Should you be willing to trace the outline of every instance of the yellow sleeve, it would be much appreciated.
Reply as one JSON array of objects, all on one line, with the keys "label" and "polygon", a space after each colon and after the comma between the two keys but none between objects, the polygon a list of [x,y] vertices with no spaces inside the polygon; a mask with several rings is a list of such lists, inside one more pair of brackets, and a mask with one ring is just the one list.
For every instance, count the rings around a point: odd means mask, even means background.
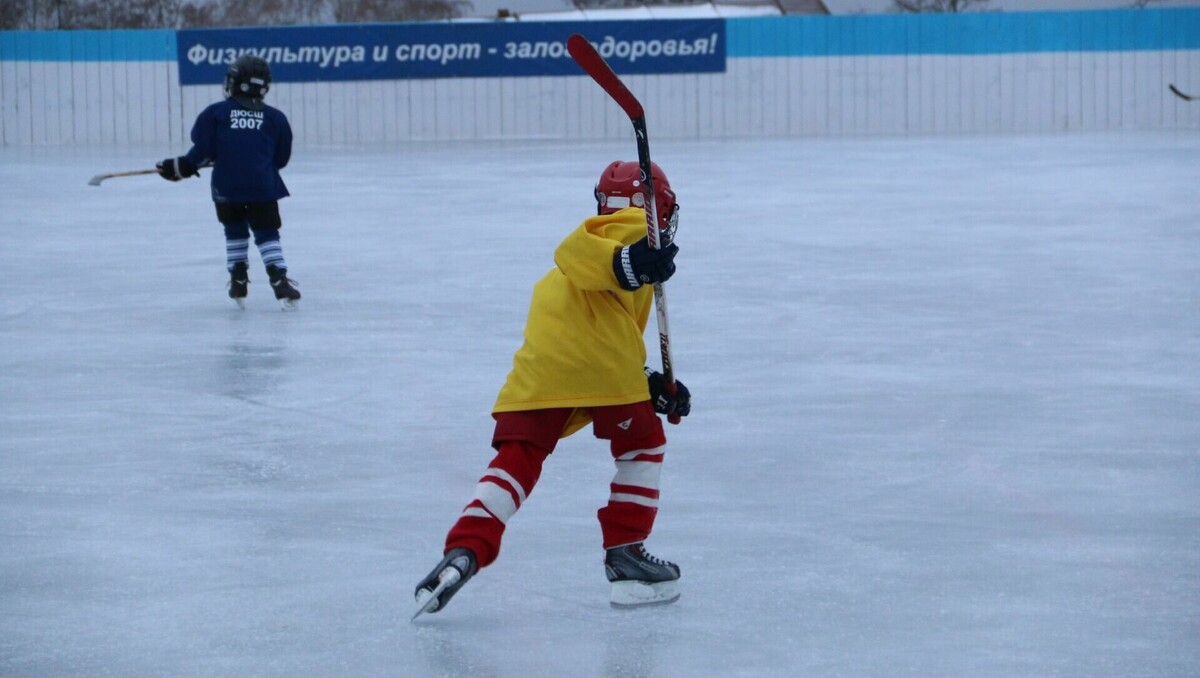
[{"label": "yellow sleeve", "polygon": [[562,241],[555,254],[556,265],[535,285],[522,345],[513,357],[513,366],[493,406],[493,413],[552,408],[580,408],[562,435],[568,435],[589,421],[584,408],[625,404],[643,401],[650,397],[644,371],[646,349],[643,336],[654,299],[649,285],[632,292],[620,290],[611,263],[616,249],[645,237],[644,211],[632,207],[616,214],[591,217]]},{"label": "yellow sleeve", "polygon": [[645,236],[645,213],[639,208],[628,208],[615,214],[591,218],[585,221],[562,241],[555,252],[554,259],[557,267],[576,288],[588,291],[622,291],[613,269],[613,257],[620,248],[638,241]]}]

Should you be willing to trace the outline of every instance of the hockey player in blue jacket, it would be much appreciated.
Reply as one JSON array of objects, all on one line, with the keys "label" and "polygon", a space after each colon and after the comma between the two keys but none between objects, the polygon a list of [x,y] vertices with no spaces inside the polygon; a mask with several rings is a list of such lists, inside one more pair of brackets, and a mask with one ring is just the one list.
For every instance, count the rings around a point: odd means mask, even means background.
[{"label": "hockey player in blue jacket", "polygon": [[225,76],[224,100],[213,104],[200,113],[191,131],[192,148],[183,156],[165,159],[156,164],[159,175],[172,182],[197,175],[199,167],[212,165],[211,189],[218,219],[224,227],[228,270],[230,274],[229,296],[242,308],[248,291],[248,259],[249,237],[253,234],[275,296],[285,310],[294,308],[301,295],[287,275],[288,267],[282,252],[279,230],[282,226],[277,202],[289,194],[279,172],[290,160],[293,136],[288,120],[281,111],[262,102],[271,82],[270,67],[263,58],[243,54],[231,64]]}]

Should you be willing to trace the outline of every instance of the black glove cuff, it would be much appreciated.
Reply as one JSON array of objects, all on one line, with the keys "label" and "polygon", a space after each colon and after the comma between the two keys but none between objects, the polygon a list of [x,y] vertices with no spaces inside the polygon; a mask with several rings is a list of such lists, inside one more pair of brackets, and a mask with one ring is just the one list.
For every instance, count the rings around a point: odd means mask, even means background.
[{"label": "black glove cuff", "polygon": [[176,165],[178,173],[181,178],[188,178],[198,175],[197,167],[185,156],[181,156],[176,159]]},{"label": "black glove cuff", "polygon": [[634,272],[630,256],[630,247],[626,246],[617,251],[614,255],[613,264],[614,273],[618,283],[622,289],[629,291],[633,291],[641,287],[641,283]]}]

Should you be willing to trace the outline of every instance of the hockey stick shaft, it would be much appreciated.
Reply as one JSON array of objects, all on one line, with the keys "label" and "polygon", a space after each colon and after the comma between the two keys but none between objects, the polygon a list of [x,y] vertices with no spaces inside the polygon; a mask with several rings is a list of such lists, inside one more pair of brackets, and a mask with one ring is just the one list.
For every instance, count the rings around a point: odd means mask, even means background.
[{"label": "hockey stick shaft", "polygon": [[1191,95],[1188,95],[1179,90],[1175,85],[1169,84],[1170,91],[1180,98],[1186,101],[1193,101],[1197,98]]},{"label": "hockey stick shaft", "polygon": [[[658,217],[644,108],[638,100],[586,38],[579,34],[573,34],[567,38],[567,49],[576,62],[622,109],[630,119],[633,126],[637,143],[638,161],[642,176],[646,207],[647,237],[651,246],[659,250],[662,244],[659,236]],[[676,392],[665,289],[663,283],[654,283],[653,288],[663,374],[667,392],[672,395]],[[668,415],[670,423],[680,423],[679,415]]]},{"label": "hockey stick shaft", "polygon": [[[146,169],[106,173],[96,175],[87,183],[92,186],[99,186],[106,179],[129,176],[145,175],[158,173],[158,168]],[[206,162],[197,167],[197,169],[203,169],[212,167],[212,162]]]},{"label": "hockey stick shaft", "polygon": [[92,186],[99,186],[106,179],[129,176],[155,174],[159,171],[156,169],[147,169],[143,170],[137,170],[97,174],[87,183]]}]

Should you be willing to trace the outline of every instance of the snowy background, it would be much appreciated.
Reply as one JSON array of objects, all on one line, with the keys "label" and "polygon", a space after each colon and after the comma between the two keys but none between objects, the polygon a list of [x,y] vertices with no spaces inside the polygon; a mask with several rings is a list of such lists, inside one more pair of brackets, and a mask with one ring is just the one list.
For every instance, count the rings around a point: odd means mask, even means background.
[{"label": "snowy background", "polygon": [[[1140,0],[984,0],[970,5],[968,12],[1012,12],[1101,10],[1128,9],[1136,6]],[[501,8],[519,14],[524,21],[535,17],[539,20],[553,19],[543,14],[579,11],[573,0],[470,0],[470,8],[465,11],[465,17],[493,18]],[[823,6],[833,15],[851,15],[895,13],[899,11],[894,0],[823,0]],[[754,0],[712,0],[712,5],[707,8],[711,15],[730,16],[755,6],[773,9],[777,15],[780,9],[768,0],[761,2]],[[621,13],[635,15],[647,12],[657,15],[673,14],[684,8],[659,5],[632,10],[628,9],[604,10],[585,10],[592,17]],[[1144,6],[1156,9],[1184,7],[1200,5],[1200,0],[1149,0]],[[694,5],[684,10],[690,13],[703,11],[703,5]]]},{"label": "snowy background", "polygon": [[231,676],[1197,676],[1200,663],[1200,138],[1192,132],[956,139],[788,140],[654,144],[681,200],[679,273],[667,286],[677,373],[694,393],[693,415],[669,431],[661,512],[650,550],[682,565],[684,597],[675,605],[632,612],[609,608],[596,517],[613,470],[605,446],[584,431],[560,445],[533,496],[512,522],[500,561],[474,578],[445,611],[411,623],[413,586],[439,559],[442,540],[490,458],[491,406],[520,340],[529,295],[559,240],[594,209],[590,187],[609,160],[631,157],[634,144],[505,143],[298,150],[285,175],[294,195],[282,203],[284,252],[304,295],[300,312],[280,312],[253,250],[249,306],[241,312],[225,297],[224,246],[204,180],[173,185],[149,175],[85,185],[96,172],[142,168],[185,148],[98,150],[0,148],[4,238],[0,253],[0,675]]}]

